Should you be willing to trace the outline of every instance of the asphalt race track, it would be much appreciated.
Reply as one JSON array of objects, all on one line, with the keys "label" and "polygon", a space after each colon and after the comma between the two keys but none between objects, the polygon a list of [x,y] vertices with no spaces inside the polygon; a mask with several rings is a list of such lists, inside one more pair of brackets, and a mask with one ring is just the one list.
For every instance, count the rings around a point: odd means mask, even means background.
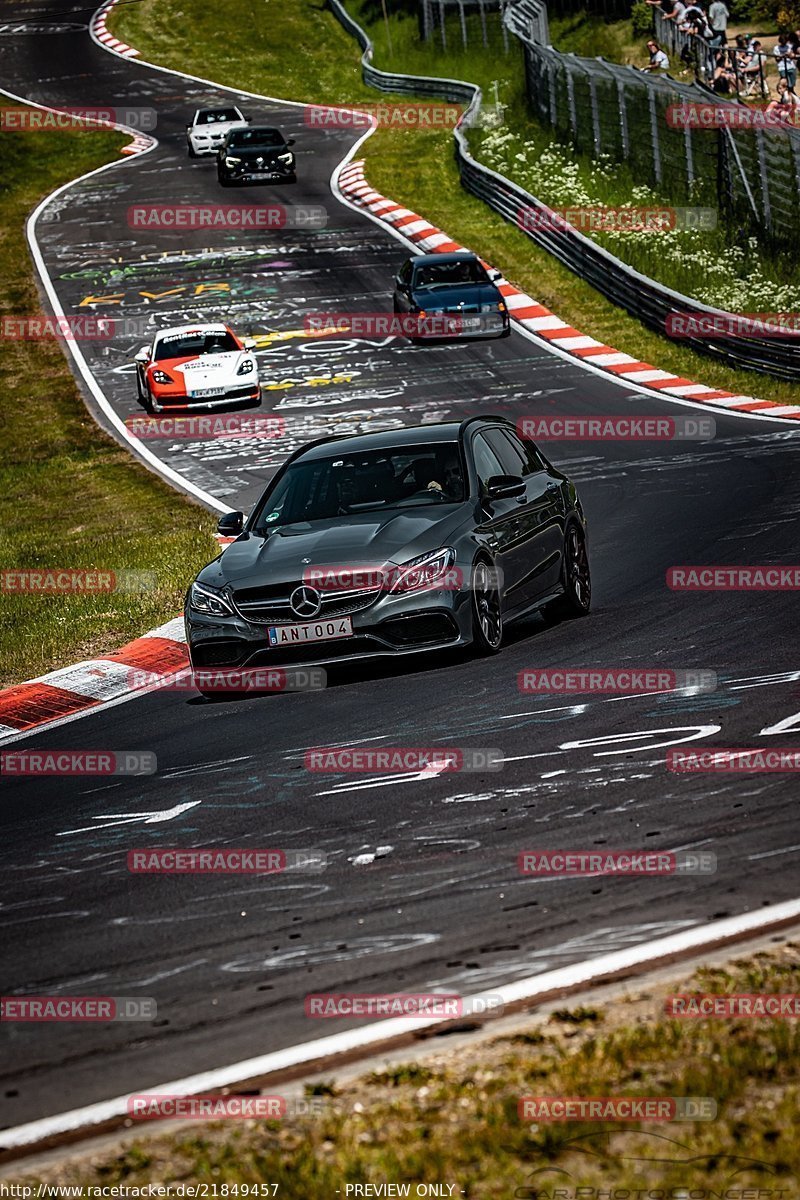
[{"label": "asphalt race track", "polygon": [[[586,621],[547,626],[538,617],[511,632],[495,660],[447,657],[330,673],[328,691],[211,703],[187,693],[152,693],[21,742],[25,748],[148,750],[158,755],[158,774],[146,778],[2,780],[4,993],[154,996],[159,1018],[144,1025],[4,1025],[0,1126],[8,1126],[335,1032],[349,1023],[306,1019],[302,999],[307,992],[476,991],[721,917],[751,911],[798,895],[796,782],[789,774],[676,776],[665,768],[666,747],[694,738],[705,747],[791,746],[800,728],[796,601],[791,592],[680,594],[664,584],[671,564],[793,563],[800,492],[795,433],[780,425],[716,413],[717,437],[705,443],[565,443],[546,452],[577,481],[589,521],[596,608]],[[332,197],[328,179],[354,140],[353,133],[316,131],[304,123],[302,108],[240,98],[243,109],[297,137],[299,183],[291,189],[248,189],[245,201],[323,204],[330,214],[326,229],[225,236],[132,230],[125,216],[132,203],[245,199],[218,189],[213,160],[188,160],[183,126],[200,103],[230,102],[232,94],[115,57],[92,44],[86,29],[92,9],[40,0],[3,5],[4,22],[73,23],[69,32],[0,34],[0,85],[9,92],[44,105],[153,107],[159,146],[67,190],[39,223],[39,241],[65,311],[152,318],[153,326],[224,317],[241,333],[267,335],[258,356],[267,412],[284,416],[287,437],[270,443],[150,442],[172,468],[231,508],[248,508],[277,463],[297,445],[328,432],[356,432],[483,412],[671,415],[693,411],[608,382],[515,333],[508,341],[415,348],[405,343],[303,338],[304,313],[390,309],[390,279],[406,252],[394,238]],[[305,748],[331,744],[499,747],[505,759],[501,773],[392,776],[312,775],[302,766]],[[268,877],[132,876],[125,865],[129,848],[179,846],[315,848],[330,856],[326,872]],[[704,849],[717,854],[717,873],[695,877],[532,880],[516,869],[521,849]],[[516,674],[533,666],[695,668],[719,675],[717,691],[632,696],[550,697],[520,694]],[[93,374],[121,417],[139,414],[130,357],[144,338],[84,345]]]}]

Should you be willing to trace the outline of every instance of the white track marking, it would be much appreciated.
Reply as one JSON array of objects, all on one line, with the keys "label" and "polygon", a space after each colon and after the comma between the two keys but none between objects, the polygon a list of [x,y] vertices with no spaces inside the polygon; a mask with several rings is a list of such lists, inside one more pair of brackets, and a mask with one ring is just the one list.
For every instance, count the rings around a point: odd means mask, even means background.
[{"label": "white track marking", "polygon": [[[686,956],[707,946],[761,932],[767,927],[800,919],[800,900],[791,900],[768,908],[684,930],[671,935],[492,989],[505,1005],[530,1000],[558,991],[573,990],[608,976],[681,955]],[[409,1032],[446,1024],[437,1018],[395,1018],[255,1057],[201,1073],[142,1089],[149,1093],[196,1095],[268,1076],[276,1072],[325,1059],[328,1070],[331,1058],[355,1051],[369,1052],[371,1046],[407,1036]],[[1,1131],[0,1150],[32,1146],[45,1139],[126,1117],[129,1094]]]},{"label": "white track marking", "polygon": [[163,823],[176,818],[186,811],[199,805],[202,801],[193,801],[180,804],[168,810],[142,812],[138,813],[102,814],[94,817],[93,820],[101,823],[77,829],[70,830],[57,833],[57,837],[69,836],[87,832],[93,832],[121,825]]}]

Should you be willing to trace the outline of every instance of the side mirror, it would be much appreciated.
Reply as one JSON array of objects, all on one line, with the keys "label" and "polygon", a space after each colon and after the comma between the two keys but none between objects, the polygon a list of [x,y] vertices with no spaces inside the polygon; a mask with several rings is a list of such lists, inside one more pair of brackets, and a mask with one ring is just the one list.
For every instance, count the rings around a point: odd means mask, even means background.
[{"label": "side mirror", "polygon": [[286,146],[291,146],[295,144],[296,139],[291,137],[286,141]]},{"label": "side mirror", "polygon": [[219,519],[217,529],[218,535],[225,537],[236,537],[242,533],[244,521],[244,514],[240,511],[233,511],[225,514]]},{"label": "side mirror", "polygon": [[502,272],[495,268],[490,268],[487,273],[490,280],[494,282],[502,277]]},{"label": "side mirror", "polygon": [[256,345],[256,340],[252,337],[246,337],[242,339],[243,347],[247,350],[251,350],[255,349]]},{"label": "side mirror", "polygon": [[489,478],[486,484],[486,497],[491,500],[523,495],[527,488],[524,480],[521,476],[513,475],[497,475]]},{"label": "side mirror", "polygon": [[135,356],[135,362],[136,362],[142,365],[150,361],[150,350],[148,346],[144,346],[139,350]]}]

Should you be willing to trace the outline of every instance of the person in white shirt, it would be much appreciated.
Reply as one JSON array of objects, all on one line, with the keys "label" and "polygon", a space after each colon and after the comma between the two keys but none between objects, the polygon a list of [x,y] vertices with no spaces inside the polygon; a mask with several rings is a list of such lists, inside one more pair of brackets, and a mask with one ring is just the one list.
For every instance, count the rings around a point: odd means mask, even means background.
[{"label": "person in white shirt", "polygon": [[668,70],[669,66],[669,60],[667,55],[659,46],[657,42],[652,40],[647,43],[647,49],[650,56],[650,60],[649,64],[641,68],[642,71]]},{"label": "person in white shirt", "polygon": [[674,0],[672,11],[664,16],[664,20],[668,20],[680,26],[684,21],[686,10],[686,5],[680,0]]},{"label": "person in white shirt", "polygon": [[794,91],[797,75],[797,62],[787,35],[780,33],[773,51],[780,79],[786,79],[790,90]]},{"label": "person in white shirt", "polygon": [[730,12],[723,0],[714,0],[709,9],[709,22],[714,36],[711,43],[713,47],[721,46],[727,44],[727,26]]},{"label": "person in white shirt", "polygon": [[786,78],[779,79],[777,90],[778,94],[777,99],[770,102],[766,109],[766,113],[783,123],[797,125],[800,120],[800,99],[790,90]]}]

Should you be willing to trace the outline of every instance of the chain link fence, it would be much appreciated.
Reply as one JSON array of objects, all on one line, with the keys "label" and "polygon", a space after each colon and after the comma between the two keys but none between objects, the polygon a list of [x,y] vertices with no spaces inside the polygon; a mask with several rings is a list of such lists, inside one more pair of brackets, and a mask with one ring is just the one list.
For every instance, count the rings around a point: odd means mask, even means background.
[{"label": "chain link fence", "polygon": [[[742,125],[760,113],[737,101],[727,101],[700,83],[682,84],[666,74],[655,75],[606,61],[561,53],[520,31],[518,20],[512,28],[524,47],[527,94],[532,109],[539,121],[581,152],[595,158],[607,154],[612,160],[628,162],[637,176],[677,202],[719,203],[722,218],[777,250],[796,252],[800,241],[800,130],[789,127]],[[718,128],[696,125],[676,123],[675,108],[697,114],[697,106],[714,106]],[[518,9],[536,14],[537,0],[518,0]]]},{"label": "chain link fence", "polygon": [[419,16],[422,39],[427,42],[434,36],[441,41],[442,49],[446,51],[449,45],[460,42],[464,49],[468,48],[471,39],[477,32],[467,18],[472,15],[479,16],[480,42],[485,49],[501,42],[504,55],[509,52],[509,35],[507,25],[503,19],[506,9],[514,0],[419,0],[420,7]]}]

